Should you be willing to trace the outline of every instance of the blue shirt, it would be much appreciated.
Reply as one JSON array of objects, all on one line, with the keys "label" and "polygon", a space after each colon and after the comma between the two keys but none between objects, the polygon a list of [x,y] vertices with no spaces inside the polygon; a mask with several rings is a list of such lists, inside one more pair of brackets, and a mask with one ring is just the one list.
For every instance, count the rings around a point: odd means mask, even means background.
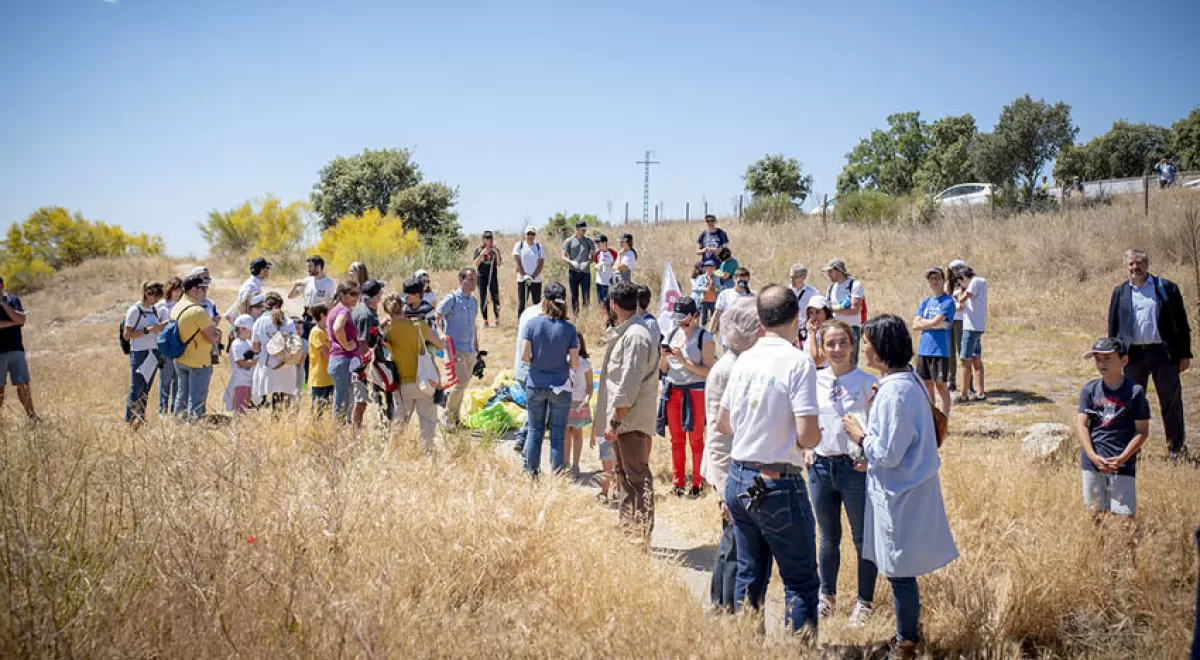
[{"label": "blue shirt", "polygon": [[701,232],[697,240],[698,246],[707,250],[716,250],[728,244],[729,240],[725,230],[718,228],[711,232],[707,230]]},{"label": "blue shirt", "polygon": [[940,316],[944,316],[946,323],[946,328],[938,330],[926,330],[922,331],[918,349],[918,355],[936,357],[953,357],[950,350],[951,338],[951,332],[950,325],[953,321],[955,316],[955,303],[951,295],[943,294],[936,297],[931,296],[922,301],[917,310],[917,317],[927,320]]},{"label": "blue shirt", "polygon": [[524,329],[521,336],[523,340],[529,340],[532,346],[532,356],[525,384],[526,388],[545,388],[558,387],[568,383],[570,374],[569,350],[578,347],[578,337],[576,329],[571,323],[563,320],[555,320],[543,315],[530,320]]},{"label": "blue shirt", "polygon": [[478,312],[478,301],[475,297],[464,294],[460,288],[444,297],[438,306],[436,311],[444,320],[445,333],[453,341],[455,352],[476,352],[476,320]]},{"label": "blue shirt", "polygon": [[1158,329],[1158,310],[1159,302],[1156,289],[1156,283],[1153,276],[1148,276],[1141,288],[1137,287],[1130,283],[1132,291],[1131,296],[1134,318],[1132,343],[1136,345],[1145,344],[1158,344],[1163,343]]}]

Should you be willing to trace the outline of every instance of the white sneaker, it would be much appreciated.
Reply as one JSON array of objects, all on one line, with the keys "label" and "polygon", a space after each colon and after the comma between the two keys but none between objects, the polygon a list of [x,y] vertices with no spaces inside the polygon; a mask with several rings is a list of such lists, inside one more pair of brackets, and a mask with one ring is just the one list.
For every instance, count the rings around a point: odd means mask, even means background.
[{"label": "white sneaker", "polygon": [[818,609],[818,614],[819,618],[826,618],[833,614],[835,606],[835,597],[822,594],[819,596]]},{"label": "white sneaker", "polygon": [[851,628],[862,628],[866,625],[874,607],[870,604],[858,601],[855,606],[849,617],[848,626]]}]

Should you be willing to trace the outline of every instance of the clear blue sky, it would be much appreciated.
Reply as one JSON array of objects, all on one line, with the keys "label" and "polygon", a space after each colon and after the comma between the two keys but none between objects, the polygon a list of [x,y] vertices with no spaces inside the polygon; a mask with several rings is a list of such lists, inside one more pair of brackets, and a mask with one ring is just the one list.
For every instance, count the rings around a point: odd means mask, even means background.
[{"label": "clear blue sky", "polygon": [[647,148],[657,151],[651,197],[675,217],[690,200],[694,215],[705,197],[716,212],[729,212],[747,164],[770,151],[797,157],[815,177],[816,192],[831,192],[848,150],[891,112],[918,109],[926,119],[969,112],[989,131],[1003,105],[1022,94],[1070,104],[1083,141],[1106,130],[1116,118],[1171,124],[1200,102],[1200,3],[1083,2],[483,2],[138,0],[0,0],[0,228],[24,218],[40,205],[60,205],[132,230],[162,233],[173,254],[206,252],[195,225],[213,208],[225,209],[270,192],[285,200],[306,199],[319,169],[332,158],[369,148],[410,147],[428,179],[459,187],[461,222],[465,230],[517,229],[526,215],[539,224],[555,211],[607,214],[608,199],[618,220],[627,201],[633,218],[641,215],[642,171],[635,163]]}]

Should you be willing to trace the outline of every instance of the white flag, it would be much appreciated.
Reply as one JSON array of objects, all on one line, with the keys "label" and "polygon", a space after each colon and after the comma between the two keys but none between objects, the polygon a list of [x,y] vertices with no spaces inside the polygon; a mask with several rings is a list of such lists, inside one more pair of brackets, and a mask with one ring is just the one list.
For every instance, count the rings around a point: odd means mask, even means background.
[{"label": "white flag", "polygon": [[663,337],[667,338],[676,326],[673,312],[675,301],[683,295],[669,260],[665,263],[662,279],[662,286],[659,299],[658,322]]}]

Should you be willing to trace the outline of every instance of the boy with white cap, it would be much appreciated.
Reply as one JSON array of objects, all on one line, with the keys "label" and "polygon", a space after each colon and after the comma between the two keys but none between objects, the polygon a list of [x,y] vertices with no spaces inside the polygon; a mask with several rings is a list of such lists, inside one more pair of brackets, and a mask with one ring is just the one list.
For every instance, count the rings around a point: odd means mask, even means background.
[{"label": "boy with white cap", "polygon": [[255,319],[248,314],[241,314],[235,318],[234,325],[235,338],[231,341],[228,351],[231,365],[230,378],[225,395],[226,410],[239,414],[249,409],[252,396],[252,370],[257,360],[250,341]]}]

